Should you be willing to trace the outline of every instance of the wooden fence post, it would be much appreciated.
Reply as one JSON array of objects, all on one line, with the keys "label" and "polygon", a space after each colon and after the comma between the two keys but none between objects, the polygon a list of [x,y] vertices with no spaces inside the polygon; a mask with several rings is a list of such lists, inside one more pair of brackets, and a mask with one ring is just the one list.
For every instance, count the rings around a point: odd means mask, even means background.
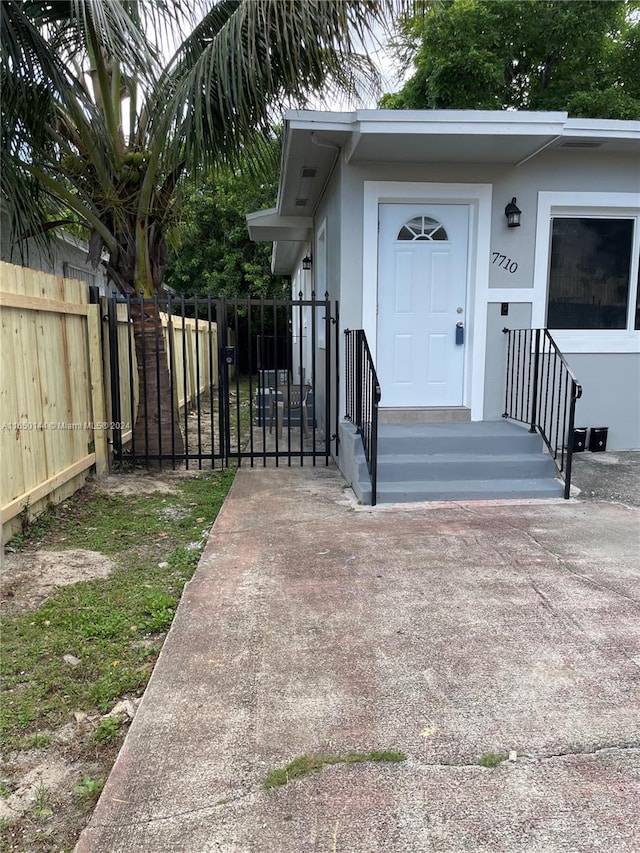
[{"label": "wooden fence post", "polygon": [[[112,359],[110,336],[107,330],[107,333],[102,334],[102,349],[101,353],[102,363],[103,390],[105,405],[105,419],[109,425],[107,432],[107,438],[109,450],[112,451],[114,447],[114,435],[112,425],[116,419],[113,412],[111,372],[111,357]],[[101,317],[106,318],[108,311],[108,304],[107,297],[100,297],[99,305]],[[107,456],[110,471],[111,469],[111,452]]]},{"label": "wooden fence post", "polygon": [[184,369],[188,371],[188,397],[185,401],[185,405],[189,409],[193,408],[197,403],[197,398],[198,390],[196,386],[195,355],[194,329],[192,323],[188,323],[185,328],[186,340],[187,363]]},{"label": "wooden fence post", "polygon": [[109,465],[106,422],[105,389],[103,379],[103,371],[101,337],[101,307],[99,303],[87,305],[87,328],[89,355],[90,389],[91,395],[96,476],[103,477],[108,473]]}]

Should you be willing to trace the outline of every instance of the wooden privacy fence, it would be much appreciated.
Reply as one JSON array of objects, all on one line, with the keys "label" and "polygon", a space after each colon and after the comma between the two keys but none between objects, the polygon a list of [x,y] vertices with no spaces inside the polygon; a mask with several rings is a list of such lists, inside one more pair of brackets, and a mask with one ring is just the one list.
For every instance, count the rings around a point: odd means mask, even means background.
[{"label": "wooden privacy fence", "polygon": [[12,522],[7,530],[15,533],[17,517],[26,510],[37,511],[46,499],[59,500],[72,493],[83,483],[88,470],[94,466],[99,476],[107,471],[107,439],[99,306],[88,304],[87,284],[0,262],[0,516],[3,527]]},{"label": "wooden privacy fence", "polygon": [[[113,423],[119,422],[123,442],[130,442],[132,434],[131,412],[137,412],[139,401],[139,384],[132,324],[130,323],[126,304],[113,302],[109,317],[106,313],[106,300],[102,298],[100,302],[103,319],[109,320],[107,333],[103,334],[103,355],[105,394],[105,402],[109,427],[108,434],[109,447],[113,448]],[[114,411],[112,404],[112,384],[116,382],[119,389],[119,398],[122,402],[121,411]]]},{"label": "wooden privacy fence", "polygon": [[[177,316],[161,312],[160,316],[165,338],[167,352],[174,354],[169,366],[177,380],[176,384],[177,404],[179,411],[190,404],[211,385],[218,385],[218,336],[216,323]],[[170,334],[173,339],[169,340]]]},{"label": "wooden privacy fence", "polygon": [[[20,531],[21,517],[38,514],[49,502],[59,502],[82,486],[93,467],[99,477],[108,471],[113,439],[112,385],[116,381],[119,388],[121,436],[122,444],[130,443],[139,405],[139,376],[128,304],[113,300],[116,321],[107,324],[107,300],[89,304],[87,283],[0,262],[0,516],[4,540]],[[175,402],[180,410],[195,404],[198,396],[218,381],[218,340],[216,323],[188,318],[159,314],[168,352],[173,353],[171,368],[175,377]]]},{"label": "wooden privacy fence", "polygon": [[[169,367],[174,376],[174,401],[177,411],[182,411],[218,381],[218,335],[216,322],[173,315],[160,311],[159,317],[167,353],[171,354]],[[109,423],[119,422],[123,424],[120,439],[123,446],[130,445],[140,400],[139,376],[130,306],[126,303],[112,299],[107,309],[112,318],[110,325],[110,335],[104,351],[106,398]],[[114,382],[118,382],[119,394],[119,412],[114,412],[112,388]],[[109,442],[112,447],[113,429],[109,429]]]}]

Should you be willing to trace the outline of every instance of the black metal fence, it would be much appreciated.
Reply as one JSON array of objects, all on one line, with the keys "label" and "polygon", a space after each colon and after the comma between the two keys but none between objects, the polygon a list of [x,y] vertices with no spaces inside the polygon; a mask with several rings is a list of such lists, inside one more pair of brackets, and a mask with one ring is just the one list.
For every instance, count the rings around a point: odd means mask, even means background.
[{"label": "black metal fence", "polygon": [[376,505],[377,495],[377,452],[378,430],[378,407],[381,396],[381,391],[373,361],[364,330],[345,330],[346,418],[351,421],[360,434],[371,481],[372,497],[372,505]]},{"label": "black metal fence", "polygon": [[569,499],[570,491],[576,401],[582,396],[582,388],[547,329],[525,329],[511,330],[504,328],[503,332],[507,335],[507,367],[504,417],[528,424],[531,432],[539,432],[565,481],[564,498]]},{"label": "black metal fence", "polygon": [[334,371],[336,362],[337,304],[313,296],[308,300],[266,299],[158,298],[108,299],[107,306],[114,454],[115,460],[171,467],[223,467],[232,462],[281,464],[329,462],[335,437]]}]

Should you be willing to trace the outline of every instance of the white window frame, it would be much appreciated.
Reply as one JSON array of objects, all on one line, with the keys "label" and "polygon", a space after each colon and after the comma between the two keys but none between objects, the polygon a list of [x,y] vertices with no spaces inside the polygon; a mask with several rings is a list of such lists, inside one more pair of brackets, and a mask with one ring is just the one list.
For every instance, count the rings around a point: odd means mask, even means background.
[{"label": "white window frame", "polygon": [[[637,294],[638,268],[640,261],[640,207],[637,193],[575,192],[538,192],[538,202],[534,264],[534,296],[532,308],[532,324],[533,328],[546,326],[551,248],[552,218],[597,218],[636,219],[632,251],[628,317],[627,322],[633,324]],[[625,330],[550,330],[563,353],[640,353],[640,331],[628,326]]]}]

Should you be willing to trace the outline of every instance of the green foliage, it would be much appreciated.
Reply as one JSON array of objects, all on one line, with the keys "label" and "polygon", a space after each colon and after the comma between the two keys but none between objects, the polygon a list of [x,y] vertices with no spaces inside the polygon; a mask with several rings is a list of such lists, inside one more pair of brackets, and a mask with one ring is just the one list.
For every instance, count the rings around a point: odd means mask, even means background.
[{"label": "green foliage", "polygon": [[[3,93],[3,119],[0,129],[0,164],[2,168],[2,199],[8,213],[13,237],[33,236],[43,242],[46,229],[67,225],[70,217],[90,234],[90,259],[97,264],[105,247],[109,256],[104,262],[110,279],[124,292],[143,290],[149,297],[163,285],[167,259],[166,235],[175,224],[182,183],[188,175],[200,179],[224,163],[241,163],[247,148],[257,137],[270,138],[274,117],[286,106],[305,103],[312,93],[325,95],[370,89],[375,73],[368,56],[358,53],[364,34],[382,23],[390,2],[377,0],[302,2],[274,2],[270,0],[188,3],[173,0],[42,2],[0,2],[0,81]],[[162,62],[168,41],[176,49],[163,66]],[[260,264],[243,274],[260,279]]]},{"label": "green foliage", "polygon": [[246,167],[235,171],[228,167],[219,170],[216,176],[195,189],[185,202],[181,220],[174,232],[179,240],[170,251],[166,282],[178,292],[187,296],[197,295],[270,297],[283,296],[287,290],[287,279],[270,274],[271,244],[250,242],[245,217],[246,213],[275,206],[278,183],[279,139],[274,139],[270,144],[267,159],[263,158],[259,173]]},{"label": "green foliage", "polygon": [[397,47],[400,55],[412,58],[416,71],[398,93],[384,96],[379,104],[384,108],[405,109],[488,109],[567,110],[573,115],[624,119],[640,117],[640,24],[631,4],[620,0],[513,0],[445,0],[425,3],[423,10],[404,19]]},{"label": "green foliage", "polygon": [[84,775],[81,781],[73,787],[73,792],[85,801],[89,805],[93,805],[97,800],[104,786],[104,779],[95,779],[88,775]]},{"label": "green foliage", "polygon": [[489,752],[482,755],[478,760],[479,765],[486,768],[494,768],[509,758],[508,755]]},{"label": "green foliage", "polygon": [[36,787],[34,794],[34,803],[32,809],[32,815],[38,819],[50,818],[53,814],[53,810],[51,806],[51,796],[42,779],[40,779]]},{"label": "green foliage", "polygon": [[120,731],[120,721],[114,716],[101,720],[92,736],[92,740],[103,745],[113,744],[118,738]]},{"label": "green foliage", "polygon": [[567,110],[572,117],[584,117],[615,118],[621,120],[637,120],[640,116],[640,99],[634,98],[625,91],[618,88],[612,88],[601,91],[581,92],[570,97],[567,103]]},{"label": "green foliage", "polygon": [[322,754],[309,756],[305,755],[298,757],[284,767],[271,770],[264,779],[263,786],[266,790],[288,784],[291,780],[303,777],[312,773],[317,773],[326,765],[363,763],[368,762],[382,762],[386,763],[401,762],[406,761],[406,754],[390,750],[376,750],[369,752],[351,752],[341,755]]},{"label": "green foliage", "polygon": [[49,746],[52,742],[52,735],[45,733],[37,733],[26,739],[25,745],[27,749],[34,748],[43,748]]}]

